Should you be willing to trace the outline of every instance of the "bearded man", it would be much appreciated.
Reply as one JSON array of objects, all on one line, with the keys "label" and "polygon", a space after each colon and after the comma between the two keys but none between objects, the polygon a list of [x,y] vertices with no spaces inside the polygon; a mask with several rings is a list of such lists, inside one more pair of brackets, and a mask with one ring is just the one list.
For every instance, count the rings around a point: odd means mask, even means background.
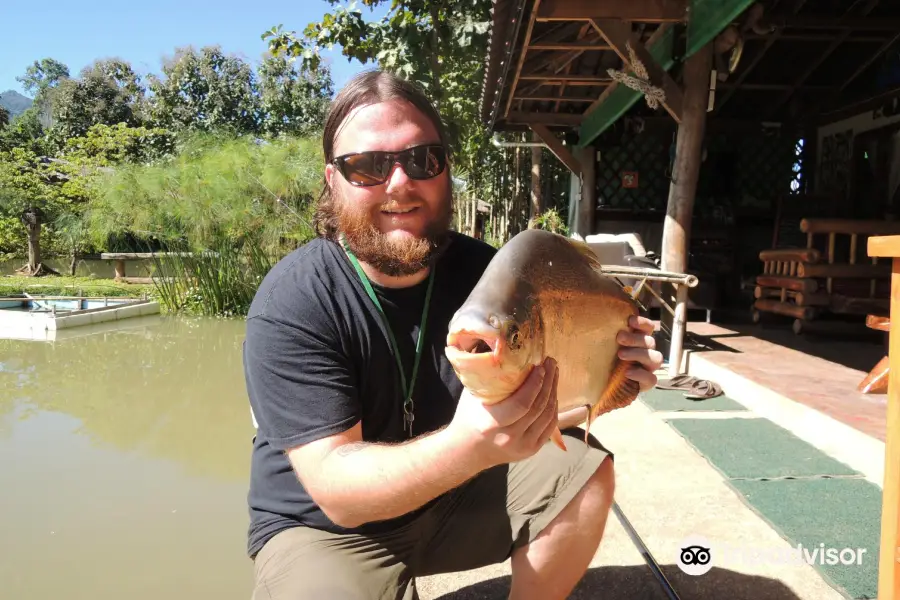
[{"label": "bearded man", "polygon": [[[600,543],[614,492],[613,456],[594,439],[589,446],[576,426],[587,414],[558,415],[555,394],[557,371],[553,358],[536,368],[516,393],[489,407],[464,390],[443,352],[450,319],[471,291],[495,252],[490,245],[450,230],[453,203],[447,140],[438,114],[419,89],[388,73],[375,71],[356,75],[334,99],[324,130],[325,185],[316,220],[319,236],[280,261],[264,279],[248,314],[244,358],[247,390],[258,428],[252,451],[248,553],[255,563],[254,599],[403,600],[416,599],[415,577],[466,570],[511,559],[511,598],[565,599],[583,575]],[[638,318],[619,336],[620,355],[641,365],[629,375],[645,390],[653,386],[662,357],[654,348],[651,322]],[[558,425],[566,436],[567,452],[546,441]]]}]

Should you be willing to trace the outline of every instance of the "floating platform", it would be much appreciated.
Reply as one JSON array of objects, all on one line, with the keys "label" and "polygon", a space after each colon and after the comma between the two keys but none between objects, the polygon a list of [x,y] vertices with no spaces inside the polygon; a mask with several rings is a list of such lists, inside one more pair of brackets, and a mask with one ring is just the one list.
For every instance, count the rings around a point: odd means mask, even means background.
[{"label": "floating platform", "polygon": [[158,302],[142,298],[99,297],[34,296],[25,294],[21,296],[7,297],[0,298],[0,338],[46,340],[48,332],[136,317],[159,314],[160,307]]}]

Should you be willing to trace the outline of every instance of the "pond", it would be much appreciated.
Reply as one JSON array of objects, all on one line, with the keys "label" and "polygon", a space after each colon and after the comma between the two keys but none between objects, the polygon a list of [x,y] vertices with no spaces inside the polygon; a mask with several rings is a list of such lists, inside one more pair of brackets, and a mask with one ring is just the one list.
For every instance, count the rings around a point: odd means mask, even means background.
[{"label": "pond", "polygon": [[4,597],[150,600],[206,597],[243,599],[251,597],[252,564],[245,554],[247,518],[246,500],[253,429],[242,371],[241,350],[245,327],[243,320],[151,316],[132,319],[116,324],[80,327],[53,342],[0,341],[0,540],[0,576]]}]

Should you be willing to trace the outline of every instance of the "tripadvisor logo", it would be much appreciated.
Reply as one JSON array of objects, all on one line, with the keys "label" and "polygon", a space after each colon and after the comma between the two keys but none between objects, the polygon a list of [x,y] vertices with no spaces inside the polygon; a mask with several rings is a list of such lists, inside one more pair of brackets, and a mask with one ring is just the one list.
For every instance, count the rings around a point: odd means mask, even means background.
[{"label": "tripadvisor logo", "polygon": [[823,542],[816,546],[804,547],[801,543],[794,546],[764,547],[738,547],[718,543],[714,544],[702,536],[690,535],[682,540],[678,546],[676,564],[684,573],[695,576],[705,574],[716,564],[735,564],[752,565],[767,564],[790,565],[806,564],[815,565],[861,565],[867,548],[842,548],[828,547]]}]

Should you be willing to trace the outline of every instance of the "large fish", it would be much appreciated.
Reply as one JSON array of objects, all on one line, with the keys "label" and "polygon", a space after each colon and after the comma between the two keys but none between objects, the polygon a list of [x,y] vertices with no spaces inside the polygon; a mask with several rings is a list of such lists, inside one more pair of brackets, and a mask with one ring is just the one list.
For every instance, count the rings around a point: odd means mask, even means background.
[{"label": "large fish", "polygon": [[[587,430],[597,416],[632,403],[639,391],[639,384],[624,376],[631,363],[618,358],[617,332],[628,328],[628,317],[639,314],[636,303],[620,284],[603,273],[597,257],[586,244],[545,230],[529,229],[518,234],[500,248],[467,299],[454,315],[449,326],[445,352],[460,380],[467,390],[486,404],[496,403],[508,396],[520,386],[533,368],[549,356],[557,361],[559,373],[557,398],[560,412],[579,407],[588,407]],[[552,441],[566,450],[558,428],[552,436]]]}]

